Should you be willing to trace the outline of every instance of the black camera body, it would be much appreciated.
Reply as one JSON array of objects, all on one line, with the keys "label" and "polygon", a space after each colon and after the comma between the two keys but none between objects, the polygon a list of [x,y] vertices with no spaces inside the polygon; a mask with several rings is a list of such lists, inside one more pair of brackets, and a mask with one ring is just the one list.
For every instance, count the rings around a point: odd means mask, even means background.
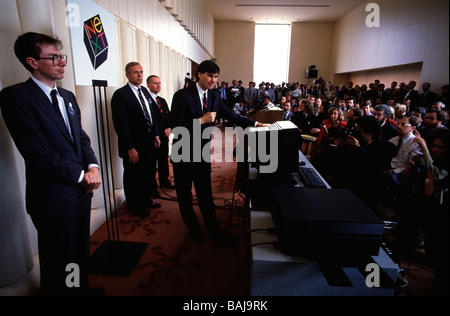
[{"label": "black camera body", "polygon": [[360,133],[358,129],[354,127],[350,127],[352,128],[344,128],[343,131],[343,138],[345,138],[349,136],[352,136],[358,139],[359,139],[360,135]]}]

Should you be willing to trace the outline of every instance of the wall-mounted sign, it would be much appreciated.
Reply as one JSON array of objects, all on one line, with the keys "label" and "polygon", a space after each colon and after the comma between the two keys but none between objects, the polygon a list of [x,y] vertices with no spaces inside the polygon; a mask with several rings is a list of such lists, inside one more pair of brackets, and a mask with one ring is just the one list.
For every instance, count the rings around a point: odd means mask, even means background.
[{"label": "wall-mounted sign", "polygon": [[117,50],[115,18],[113,14],[89,0],[67,0],[67,20],[71,37],[73,63],[76,85],[92,85],[92,80],[106,80],[109,86],[119,86],[118,73],[118,55]]},{"label": "wall-mounted sign", "polygon": [[83,23],[84,31],[84,40],[85,46],[90,57],[93,68],[96,69],[106,61],[108,57],[108,52],[109,46],[106,34],[101,20],[100,15],[98,15],[86,21]]}]

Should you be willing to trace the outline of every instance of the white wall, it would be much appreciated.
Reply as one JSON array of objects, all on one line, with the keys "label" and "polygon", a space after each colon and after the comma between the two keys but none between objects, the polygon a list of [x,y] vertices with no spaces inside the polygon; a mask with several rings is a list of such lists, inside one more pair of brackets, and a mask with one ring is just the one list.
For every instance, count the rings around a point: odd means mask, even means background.
[{"label": "white wall", "polygon": [[431,0],[427,1],[419,0],[380,0],[375,2],[380,8],[380,27],[369,28],[366,24],[366,18],[370,13],[365,11],[367,4],[374,1],[369,1],[352,12],[337,22],[335,28],[332,63],[333,73],[345,73],[407,64],[419,62],[423,62],[423,66],[419,86],[425,81],[429,81],[433,87],[440,87],[449,83],[449,2],[445,0]]}]

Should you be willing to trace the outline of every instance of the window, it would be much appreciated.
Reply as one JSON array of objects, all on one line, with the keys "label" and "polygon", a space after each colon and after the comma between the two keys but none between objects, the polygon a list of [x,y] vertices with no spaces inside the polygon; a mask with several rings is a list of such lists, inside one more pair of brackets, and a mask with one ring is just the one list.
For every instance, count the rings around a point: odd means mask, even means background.
[{"label": "window", "polygon": [[255,44],[254,67],[254,80],[257,85],[262,82],[272,82],[277,85],[288,81],[288,72],[290,44],[290,25],[260,24],[256,24],[255,29]]}]

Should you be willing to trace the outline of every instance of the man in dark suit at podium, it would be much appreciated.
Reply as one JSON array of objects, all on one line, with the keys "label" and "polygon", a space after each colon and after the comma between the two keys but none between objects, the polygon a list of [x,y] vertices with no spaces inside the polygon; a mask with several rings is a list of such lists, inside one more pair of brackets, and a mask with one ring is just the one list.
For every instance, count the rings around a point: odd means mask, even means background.
[{"label": "man in dark suit at podium", "polygon": [[149,214],[148,208],[158,208],[162,206],[158,203],[154,202],[151,198],[157,190],[155,185],[156,167],[156,151],[159,147],[160,143],[159,133],[154,113],[150,94],[146,88],[142,86],[143,78],[143,70],[141,65],[136,62],[131,62],[126,65],[125,72],[128,80],[127,84],[115,91],[111,100],[111,104],[114,127],[118,137],[118,141],[119,155],[123,161],[124,172],[123,177],[123,184],[128,210],[135,215],[145,219]]},{"label": "man in dark suit at podium", "polygon": [[[265,125],[233,113],[222,101],[219,94],[213,90],[216,84],[221,69],[212,61],[208,60],[201,63],[197,69],[197,80],[196,84],[180,90],[175,93],[173,97],[171,111],[172,131],[175,137],[173,143],[171,158],[180,213],[184,222],[188,226],[190,237],[199,242],[203,242],[203,237],[199,227],[199,222],[193,207],[192,182],[194,185],[198,202],[208,234],[212,240],[217,242],[230,240],[220,228],[216,218],[215,207],[212,196],[211,177],[211,168],[210,157],[203,157],[202,152],[210,153],[209,149],[203,150],[204,146],[210,146],[210,139],[203,139],[202,135],[195,135],[194,130],[201,129],[201,133],[216,122],[219,117],[237,125],[244,127]],[[180,130],[189,131],[188,140],[183,139],[186,135],[181,134],[181,140],[177,135]],[[181,147],[179,151],[175,148],[180,140],[183,145],[187,142],[189,148]],[[183,157],[186,152],[185,150],[189,151],[187,157]],[[202,144],[197,149],[195,143]],[[195,160],[194,156],[202,156]]]}]

